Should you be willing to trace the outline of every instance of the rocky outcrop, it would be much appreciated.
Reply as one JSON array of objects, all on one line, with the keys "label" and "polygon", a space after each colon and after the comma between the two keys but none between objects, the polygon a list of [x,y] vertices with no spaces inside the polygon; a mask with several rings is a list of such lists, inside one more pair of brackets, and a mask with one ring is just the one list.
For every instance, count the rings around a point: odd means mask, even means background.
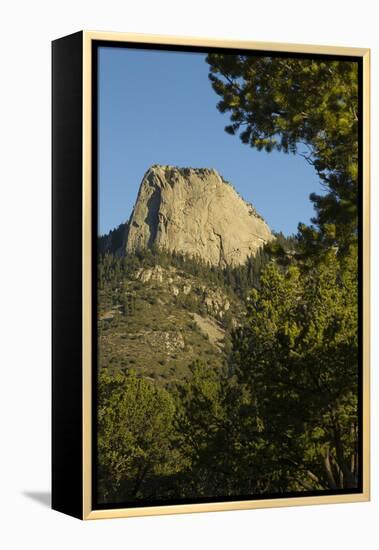
[{"label": "rocky outcrop", "polygon": [[147,172],[143,178],[135,205],[127,227],[123,246],[124,252],[134,252],[139,249],[149,248],[154,245],[175,252],[198,258],[210,264],[224,267],[228,265],[235,266],[244,263],[249,256],[254,255],[260,247],[273,238],[269,227],[253,207],[241,198],[232,186],[228,183],[213,169],[180,168],[169,166],[154,165]]},{"label": "rocky outcrop", "polygon": [[224,292],[220,289],[216,287],[211,288],[210,286],[201,283],[194,277],[187,275],[183,276],[176,268],[172,267],[164,268],[157,264],[156,266],[137,269],[134,276],[136,281],[140,281],[145,284],[154,286],[158,285],[161,289],[167,291],[170,296],[183,298],[189,296],[208,314],[220,320],[222,320],[231,307],[230,301]]},{"label": "rocky outcrop", "polygon": [[204,286],[202,287],[203,293],[202,300],[206,308],[208,313],[219,317],[222,319],[225,313],[229,310],[230,306],[230,302],[220,290],[213,290]]}]

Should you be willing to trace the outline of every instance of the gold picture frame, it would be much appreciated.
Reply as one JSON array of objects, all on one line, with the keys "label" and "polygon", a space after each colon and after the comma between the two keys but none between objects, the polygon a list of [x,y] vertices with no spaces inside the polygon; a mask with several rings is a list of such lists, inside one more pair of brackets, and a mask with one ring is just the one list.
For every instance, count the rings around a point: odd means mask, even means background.
[{"label": "gold picture frame", "polygon": [[[370,234],[370,49],[246,41],[230,41],[215,39],[89,31],[84,31],[53,42],[53,210],[53,237],[56,254],[53,259],[55,278],[53,285],[53,348],[53,410],[53,504],[53,508],[85,520],[95,519],[235,510],[276,507],[342,503],[368,501],[370,497]],[[363,116],[362,125],[362,249],[362,304],[363,308],[362,373],[362,491],[358,493],[243,500],[235,501],[156,505],[144,507],[95,509],[92,504],[93,411],[92,396],[92,364],[94,344],[92,340],[92,311],[94,296],[92,285],[93,257],[92,238],[93,234],[92,185],[93,170],[92,147],[93,73],[92,56],[94,42],[154,45],[175,47],[186,46],[212,49],[217,48],[298,54],[352,56],[361,59],[363,68],[362,93]],[[57,296],[68,291],[66,273],[76,269],[72,284],[80,285],[76,295],[81,295],[81,303],[77,306],[76,338],[81,340],[81,347],[65,358],[65,343],[74,327],[62,330],[62,323],[67,323],[67,314],[62,311],[64,299]],[[76,239],[81,241],[75,261],[60,257],[61,242],[67,222],[62,217],[71,215],[66,208],[64,215],[59,213],[63,209],[62,200],[68,208],[73,199],[64,183],[71,177],[76,184],[76,198],[80,202],[74,223]],[[82,132],[75,143],[78,166],[74,174],[69,173],[66,165],[67,157],[63,151],[71,132],[77,132],[80,127]],[[76,123],[64,125],[62,121],[72,107],[75,101]],[[72,390],[75,412],[66,412],[70,405],[59,396]],[[71,361],[68,376],[71,381],[62,381],[64,365]],[[62,103],[60,97],[65,94],[64,86],[70,87],[71,77],[73,83],[67,94],[68,99]],[[75,87],[81,90],[81,110]],[[77,260],[81,257],[81,272],[78,273]],[[70,502],[69,491],[75,494]],[[76,457],[67,462],[69,454]],[[80,426],[74,426],[74,420],[79,422]],[[63,264],[67,272],[62,274]],[[79,73],[82,81],[77,82]]]}]

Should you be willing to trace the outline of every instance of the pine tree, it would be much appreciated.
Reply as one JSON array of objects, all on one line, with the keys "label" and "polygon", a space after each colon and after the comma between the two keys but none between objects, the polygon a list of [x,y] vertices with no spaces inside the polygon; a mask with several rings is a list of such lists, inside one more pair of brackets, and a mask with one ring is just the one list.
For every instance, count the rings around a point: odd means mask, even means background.
[{"label": "pine tree", "polygon": [[286,490],[321,489],[356,488],[358,481],[357,447],[358,443],[358,337],[357,333],[358,311],[357,252],[353,246],[346,257],[339,259],[333,251],[329,252],[321,263],[308,260],[307,269],[293,265],[284,271],[272,261],[264,270],[261,276],[259,291],[252,290],[245,326],[234,333],[233,352],[231,356],[231,366],[238,379],[240,387],[248,390],[250,406],[243,406],[238,427],[252,443],[256,434],[255,426],[250,435],[243,416],[247,415],[260,421],[263,452],[270,453],[269,470],[261,476],[278,476],[287,481]]},{"label": "pine tree", "polygon": [[224,129],[232,135],[239,133],[242,142],[254,148],[268,152],[275,150],[302,155],[315,169],[326,191],[324,195],[311,194],[311,198],[316,211],[314,222],[319,230],[311,232],[305,225],[299,228],[308,252],[318,252],[321,247],[338,246],[343,249],[348,249],[350,243],[356,241],[358,204],[358,135],[359,131],[358,108],[358,63],[353,61],[322,60],[260,56],[247,56],[213,53],[208,55],[209,75],[214,90],[221,98],[217,106],[221,113],[230,113],[231,124]]}]

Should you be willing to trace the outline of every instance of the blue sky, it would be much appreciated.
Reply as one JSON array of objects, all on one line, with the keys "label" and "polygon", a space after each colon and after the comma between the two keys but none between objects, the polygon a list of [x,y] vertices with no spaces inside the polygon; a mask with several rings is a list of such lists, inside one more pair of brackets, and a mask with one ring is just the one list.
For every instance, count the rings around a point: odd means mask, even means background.
[{"label": "blue sky", "polygon": [[321,191],[318,179],[313,169],[302,157],[275,152],[269,153],[259,152],[243,144],[238,137],[227,135],[223,128],[229,121],[228,115],[221,115],[216,108],[218,98],[208,81],[208,69],[204,54],[102,47],[99,52],[99,233],[104,234],[128,219],[132,210],[143,175],[152,164],[216,168],[222,176],[232,184],[247,201],[252,203],[273,230],[289,234],[296,232],[298,221],[308,223],[314,212],[308,196],[313,191]]}]

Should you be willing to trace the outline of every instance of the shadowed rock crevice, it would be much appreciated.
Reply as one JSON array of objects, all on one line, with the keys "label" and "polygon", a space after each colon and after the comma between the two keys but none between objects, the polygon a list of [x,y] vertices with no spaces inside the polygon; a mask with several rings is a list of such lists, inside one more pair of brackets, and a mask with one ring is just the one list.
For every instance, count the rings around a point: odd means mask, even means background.
[{"label": "shadowed rock crevice", "polygon": [[160,216],[161,188],[156,186],[146,204],[147,208],[147,214],[144,222],[148,227],[149,235],[147,243],[147,247],[150,248],[156,243],[158,231],[162,223]]}]

